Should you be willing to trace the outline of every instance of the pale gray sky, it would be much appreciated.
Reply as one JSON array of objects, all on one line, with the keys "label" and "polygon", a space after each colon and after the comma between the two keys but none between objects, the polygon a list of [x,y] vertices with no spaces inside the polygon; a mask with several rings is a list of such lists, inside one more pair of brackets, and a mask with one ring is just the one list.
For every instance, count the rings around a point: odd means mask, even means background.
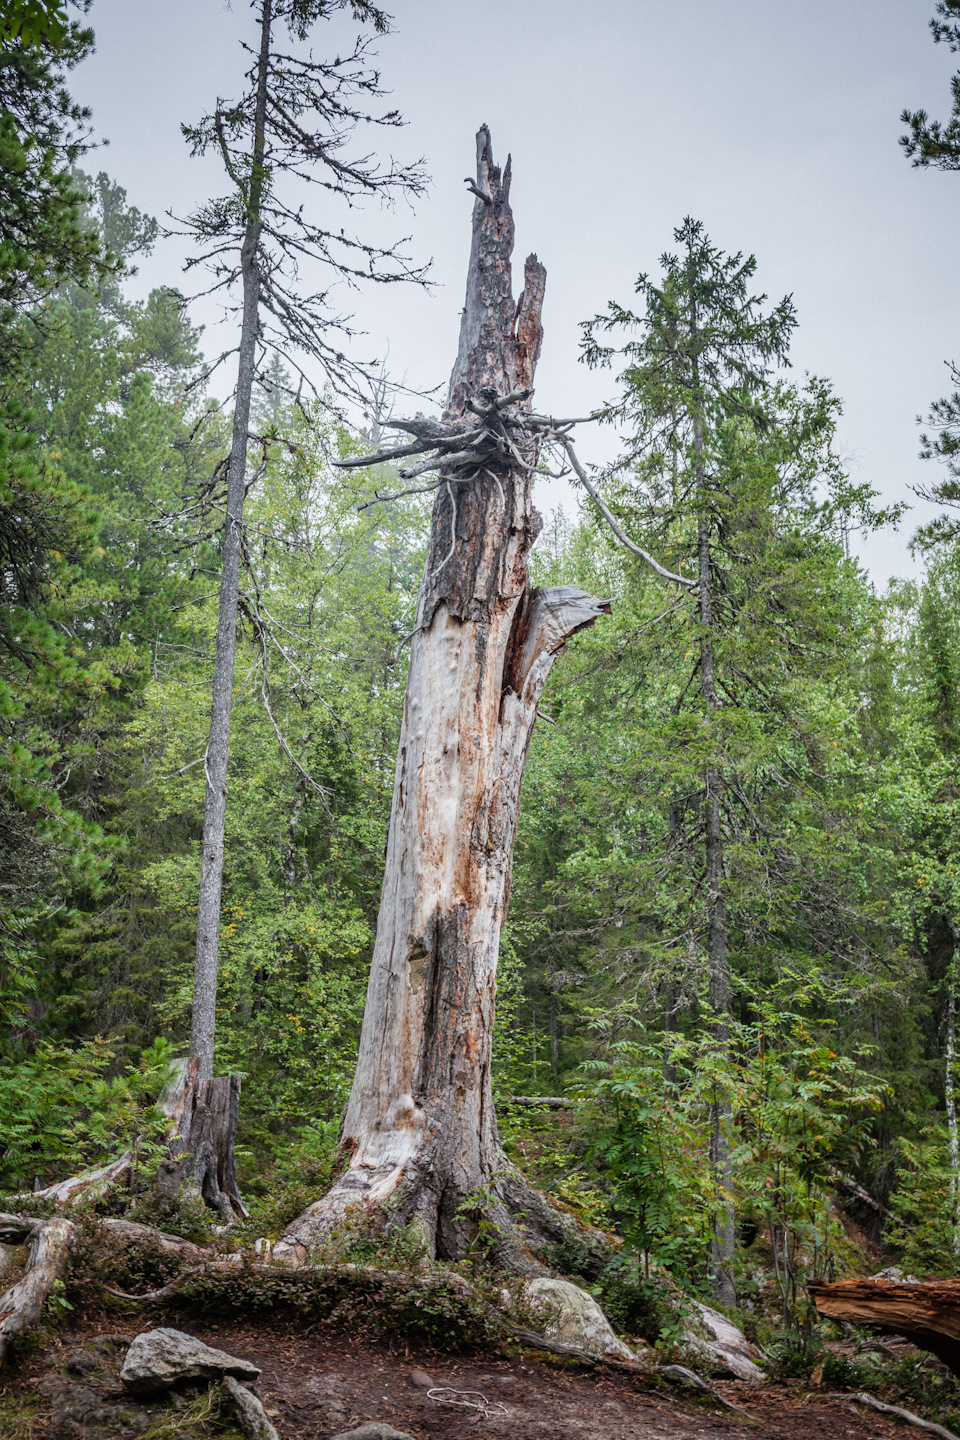
[{"label": "pale gray sky", "polygon": [[[637,272],[654,270],[684,214],[702,219],[716,244],[757,254],[759,286],[774,299],[792,291],[800,319],[793,355],[798,378],[806,368],[831,378],[845,405],[840,441],[853,473],[892,499],[913,499],[908,487],[936,479],[935,466],[919,461],[915,415],[949,388],[944,360],[959,358],[960,271],[955,262],[960,176],[911,169],[896,145],[904,105],[946,117],[953,57],[928,36],[931,0],[537,0],[387,0],[397,28],[377,43],[383,78],[409,125],[387,136],[399,157],[425,156],[434,184],[416,210],[356,217],[378,237],[410,233],[415,255],[434,259],[433,292],[384,286],[348,300],[369,336],[357,353],[379,355],[389,342],[391,370],[415,386],[445,383],[455,353],[473,204],[461,180],[473,170],[474,134],[481,121],[490,124],[497,158],[513,153],[517,259],[534,249],[547,266],[546,334],[536,403],[554,412],[582,413],[605,397],[611,382],[577,364],[579,324],[614,298],[630,304]],[[97,53],[75,73],[72,89],[93,108],[96,127],[112,144],[86,164],[109,171],[139,207],[156,214],[184,210],[224,186],[213,162],[190,161],[178,127],[239,90],[244,61],[237,40],[251,30],[247,0],[94,0]],[[923,507],[916,500],[900,534],[875,537],[863,557],[878,580],[915,571],[905,543]],[[142,284],[178,283],[179,242],[169,240],[142,266]],[[315,31],[315,47],[343,45],[348,27],[340,21]],[[582,457],[605,459],[610,437],[583,432]],[[554,486],[539,501],[545,509],[562,497]],[[207,349],[216,352],[223,342],[208,328]]]}]

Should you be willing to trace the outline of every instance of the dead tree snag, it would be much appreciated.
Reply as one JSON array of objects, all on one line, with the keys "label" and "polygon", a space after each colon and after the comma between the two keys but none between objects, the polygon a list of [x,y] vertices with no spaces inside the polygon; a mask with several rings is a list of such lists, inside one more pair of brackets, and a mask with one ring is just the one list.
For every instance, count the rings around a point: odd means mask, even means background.
[{"label": "dead tree snag", "polygon": [[240,1075],[201,1077],[201,1061],[195,1057],[189,1060],[176,1062],[173,1075],[159,1103],[169,1123],[168,1157],[158,1167],[158,1189],[161,1199],[171,1204],[181,1195],[195,1197],[220,1214],[225,1225],[247,1216],[236,1180],[234,1150],[240,1091]]},{"label": "dead tree snag", "polygon": [[511,267],[514,227],[509,201],[510,161],[500,173],[485,126],[478,134],[472,244],[459,346],[443,421],[389,422],[415,439],[381,455],[424,457],[399,472],[406,481],[434,472],[435,499],[429,547],[412,644],[379,918],[356,1074],[342,1129],[345,1170],[332,1191],[295,1221],[273,1252],[295,1262],[352,1207],[371,1211],[390,1201],[395,1223],[419,1222],[432,1254],[450,1259],[464,1253],[481,1204],[504,1236],[502,1263],[524,1269],[515,1216],[523,1211],[522,1231],[534,1238],[558,1237],[575,1227],[531,1192],[500,1150],[491,1091],[491,1047],[499,938],[508,900],[521,782],[540,695],[553,662],[571,635],[610,609],[609,604],[571,587],[530,590],[528,556],[542,524],[530,497],[542,437],[555,434],[559,423],[531,413],[530,396],[542,339],[541,312],[546,272],[534,255],[527,258],[519,303],[512,296]]}]

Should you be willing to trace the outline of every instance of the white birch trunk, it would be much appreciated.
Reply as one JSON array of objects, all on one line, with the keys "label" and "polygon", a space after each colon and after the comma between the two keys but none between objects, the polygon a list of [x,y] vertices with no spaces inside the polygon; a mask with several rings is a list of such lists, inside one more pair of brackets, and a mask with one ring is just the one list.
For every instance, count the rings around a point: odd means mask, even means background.
[{"label": "white birch trunk", "polygon": [[[452,477],[437,491],[429,550],[412,647],[387,846],[385,875],[356,1074],[341,1133],[346,1169],[332,1191],[291,1226],[273,1253],[296,1261],[352,1206],[370,1212],[391,1198],[395,1224],[417,1219],[433,1253],[446,1258],[461,1255],[476,1225],[469,1211],[481,1208],[507,1230],[524,1184],[499,1150],[490,1076],[499,938],[508,901],[521,783],[541,691],[554,660],[570,635],[610,609],[609,605],[571,587],[530,591],[527,558],[542,524],[530,497],[536,442],[526,441],[521,464],[506,446],[490,468],[465,480]],[[539,316],[546,274],[533,255],[526,261],[524,293],[515,305],[509,275],[514,226],[508,200],[510,165],[501,177],[485,127],[479,134],[472,249],[459,352],[451,381],[446,420],[462,419],[470,400],[485,402],[531,388],[542,335]]]}]

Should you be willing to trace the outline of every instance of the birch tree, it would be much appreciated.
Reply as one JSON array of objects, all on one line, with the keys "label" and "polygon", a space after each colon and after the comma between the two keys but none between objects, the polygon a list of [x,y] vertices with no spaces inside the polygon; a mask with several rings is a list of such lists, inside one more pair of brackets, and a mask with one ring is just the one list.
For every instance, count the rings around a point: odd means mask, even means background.
[{"label": "birch tree", "polygon": [[[372,112],[382,92],[366,39],[359,39],[349,53],[328,61],[289,51],[289,43],[304,42],[313,24],[344,10],[382,34],[388,18],[367,0],[256,0],[258,48],[245,47],[251,58],[246,89],[238,101],[219,100],[211,113],[183,131],[194,155],[212,153],[221,160],[229,186],[226,196],[207,202],[186,220],[186,231],[201,242],[201,252],[188,266],[205,265],[212,276],[212,292],[233,297],[240,321],[231,444],[222,485],[207,499],[222,512],[222,567],[209,733],[203,761],[206,781],[189,1073],[177,1120],[182,1142],[206,1176],[198,1184],[219,1208],[220,1182],[213,1177],[213,1159],[197,1161],[198,1150],[224,1151],[224,1139],[191,1140],[191,1113],[211,1104],[215,1039],[217,971],[227,798],[227,773],[243,539],[243,499],[255,476],[247,472],[252,392],[270,354],[279,354],[299,377],[297,390],[312,386],[308,366],[334,395],[364,401],[364,372],[349,362],[342,347],[353,332],[349,319],[333,309],[329,292],[334,279],[349,283],[422,281],[423,271],[411,265],[400,246],[380,247],[350,234],[337,223],[336,206],[348,210],[366,197],[382,201],[421,193],[426,180],[421,166],[382,165],[368,154],[351,160],[346,147],[359,127],[396,127],[402,123],[396,111]],[[324,200],[321,222],[311,221],[299,187],[315,184]],[[301,284],[303,270],[317,272],[322,288],[311,293]],[[217,1101],[229,1127],[237,1094],[229,1104]],[[180,1169],[173,1168],[170,1183],[180,1182]]]}]

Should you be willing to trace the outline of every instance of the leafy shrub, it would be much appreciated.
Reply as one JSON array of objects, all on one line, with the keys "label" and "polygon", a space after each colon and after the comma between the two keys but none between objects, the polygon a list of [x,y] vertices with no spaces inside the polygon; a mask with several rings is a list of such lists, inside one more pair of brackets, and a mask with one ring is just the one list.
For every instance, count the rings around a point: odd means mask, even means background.
[{"label": "leafy shrub", "polygon": [[635,1260],[629,1256],[616,1256],[604,1269],[591,1289],[617,1332],[641,1337],[653,1345],[676,1328],[677,1316],[671,1303],[667,1286],[661,1281],[645,1278]]},{"label": "leafy shrub", "polygon": [[116,1055],[110,1044],[98,1038],[74,1045],[39,1042],[32,1054],[19,1054],[0,1067],[0,1191],[11,1192],[32,1187],[36,1178],[46,1183],[114,1159],[136,1144],[139,1164],[149,1167],[158,1156],[165,1120],[155,1106],[168,1074],[174,1047],[161,1038],[144,1052],[138,1064],[116,1071]]}]

